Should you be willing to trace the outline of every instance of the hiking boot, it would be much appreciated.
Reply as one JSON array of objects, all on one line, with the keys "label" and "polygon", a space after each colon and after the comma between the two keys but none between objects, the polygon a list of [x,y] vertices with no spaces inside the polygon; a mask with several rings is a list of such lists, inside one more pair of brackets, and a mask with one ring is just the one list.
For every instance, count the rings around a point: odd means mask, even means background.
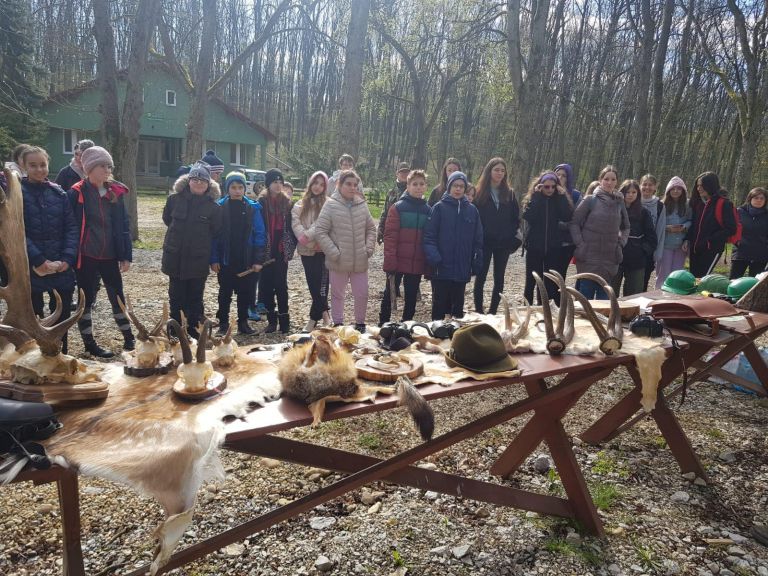
[{"label": "hiking boot", "polygon": [[[255,330],[249,325],[247,320],[238,321],[238,333],[241,335],[250,335],[255,334]],[[222,335],[226,335],[226,330],[229,327],[227,326]],[[221,327],[219,331],[221,334]]]},{"label": "hiking boot", "polygon": [[[216,333],[216,337],[224,337],[229,329],[229,323],[220,323]],[[242,333],[240,329],[241,324],[244,323],[247,325],[247,321],[239,321],[238,324],[238,331]]]},{"label": "hiking boot", "polygon": [[94,339],[90,338],[91,339],[84,339],[84,347],[87,352],[92,356],[96,358],[109,359],[113,358],[115,355],[112,351],[102,348],[98,345]]},{"label": "hiking boot", "polygon": [[272,333],[276,332],[277,328],[277,313],[271,312],[267,313],[268,320],[268,324],[263,333]]},{"label": "hiking boot", "polygon": [[366,333],[366,324],[362,323],[357,323],[354,325],[354,329],[362,334]]}]

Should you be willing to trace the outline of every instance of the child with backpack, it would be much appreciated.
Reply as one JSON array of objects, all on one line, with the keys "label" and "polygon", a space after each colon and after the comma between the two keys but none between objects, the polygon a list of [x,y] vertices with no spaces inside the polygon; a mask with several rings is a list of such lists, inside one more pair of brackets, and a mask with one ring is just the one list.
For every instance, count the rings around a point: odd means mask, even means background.
[{"label": "child with backpack", "polygon": [[691,197],[692,223],[681,248],[689,254],[690,262],[689,270],[695,277],[700,278],[712,272],[722,256],[727,243],[737,243],[740,239],[741,226],[735,207],[722,193],[718,176],[713,172],[704,172],[697,177]]}]

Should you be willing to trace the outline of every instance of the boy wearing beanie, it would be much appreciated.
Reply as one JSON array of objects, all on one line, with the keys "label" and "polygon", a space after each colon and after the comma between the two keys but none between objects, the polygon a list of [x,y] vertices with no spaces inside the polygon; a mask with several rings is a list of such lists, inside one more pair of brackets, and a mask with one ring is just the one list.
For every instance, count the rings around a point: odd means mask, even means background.
[{"label": "boy wearing beanie", "polygon": [[[255,283],[265,259],[266,249],[266,235],[261,206],[258,202],[245,197],[246,185],[245,174],[233,170],[226,176],[224,184],[224,196],[217,202],[222,208],[222,233],[213,241],[211,251],[211,270],[217,274],[219,284],[218,303],[219,335],[225,335],[229,328],[229,312],[233,291],[237,299],[237,325],[239,334],[251,335],[255,332],[248,324],[248,307],[251,302]],[[253,272],[242,276],[238,275],[248,271]]]},{"label": "boy wearing beanie", "polygon": [[214,150],[207,150],[201,161],[202,162],[208,165],[208,169],[211,175],[211,177],[216,183],[220,183],[221,175],[224,170],[224,163],[216,154]]},{"label": "boy wearing beanie", "polygon": [[207,164],[195,163],[187,174],[180,177],[174,185],[174,192],[169,196],[163,211],[162,219],[168,228],[164,239],[162,258],[162,272],[169,276],[170,316],[180,322],[182,311],[188,320],[188,333],[195,338],[200,337],[197,328],[203,317],[203,294],[211,260],[212,243],[221,231],[221,208],[216,202],[220,195],[218,184],[212,180]]}]

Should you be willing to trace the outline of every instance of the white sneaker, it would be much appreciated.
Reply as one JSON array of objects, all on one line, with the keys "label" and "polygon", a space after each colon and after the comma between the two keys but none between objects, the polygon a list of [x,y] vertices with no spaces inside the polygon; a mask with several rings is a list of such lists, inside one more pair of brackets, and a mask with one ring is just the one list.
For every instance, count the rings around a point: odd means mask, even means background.
[{"label": "white sneaker", "polygon": [[329,327],[333,326],[333,323],[330,316],[329,312],[327,310],[323,312],[322,317],[323,326],[325,327]]},{"label": "white sneaker", "polygon": [[317,323],[315,320],[309,319],[303,330],[303,332],[308,333],[315,329]]}]

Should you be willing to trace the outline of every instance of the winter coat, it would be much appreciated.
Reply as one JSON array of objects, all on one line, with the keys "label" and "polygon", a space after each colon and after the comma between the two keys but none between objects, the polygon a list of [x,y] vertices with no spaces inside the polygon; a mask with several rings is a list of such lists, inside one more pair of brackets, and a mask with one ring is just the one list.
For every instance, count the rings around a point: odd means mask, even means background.
[{"label": "winter coat", "polygon": [[622,194],[604,192],[599,186],[590,198],[583,199],[575,211],[570,226],[570,231],[576,247],[574,254],[578,273],[589,272],[599,275],[609,283],[617,272],[623,257],[622,248],[627,242],[630,230],[630,224]]},{"label": "winter coat", "polygon": [[[703,253],[708,251],[723,252],[728,237],[736,233],[737,225],[734,217],[733,206],[730,200],[718,194],[713,196],[706,202],[699,202],[693,212],[692,222],[685,239],[689,241],[689,254]],[[723,202],[722,211],[722,227],[717,220],[715,209],[718,202]]]},{"label": "winter coat", "polygon": [[[268,189],[264,189],[258,197],[266,233],[267,245],[266,253],[269,259],[281,258],[288,263],[294,256],[297,245],[297,241],[292,228],[292,207],[290,198],[283,196],[277,196],[278,202],[277,209],[274,214],[272,213],[274,202],[270,202],[270,194]],[[271,218],[282,218],[281,225],[282,232],[279,238],[272,238],[270,223]]]},{"label": "winter coat", "polygon": [[429,207],[424,199],[415,198],[404,192],[400,198],[390,209],[386,221],[384,233],[384,253],[383,270],[388,273],[393,272],[424,275],[426,266],[423,245],[423,231],[431,212]]},{"label": "winter coat", "polygon": [[500,200],[498,208],[489,194],[483,206],[475,203],[479,213],[484,235],[483,240],[483,249],[507,248],[511,253],[518,249],[522,242],[517,236],[519,228],[519,204],[513,193],[509,201]]},{"label": "winter coat", "polygon": [[446,192],[438,203],[434,206],[424,229],[423,238],[424,253],[427,263],[432,269],[431,278],[439,280],[447,280],[466,283],[481,270],[483,259],[483,227],[478,209],[463,196],[459,201]]},{"label": "winter coat", "polygon": [[[122,183],[115,181],[110,181],[106,184],[108,188],[107,194],[111,199],[113,208],[110,212],[113,244],[116,261],[132,261],[132,243],[129,220],[124,198],[128,193],[128,188]],[[85,213],[85,194],[99,194],[98,190],[87,180],[80,180],[67,193],[72,206],[79,233],[78,256],[76,268],[80,268],[82,247],[86,238],[87,224]]]},{"label": "winter coat", "polygon": [[218,236],[222,227],[222,208],[215,202],[220,194],[218,184],[212,180],[206,193],[198,197],[194,196],[189,189],[189,175],[183,175],[175,182],[172,193],[168,198],[161,217],[168,228],[164,239],[162,257],[162,272],[170,277],[182,280],[207,277],[211,260],[212,243]]},{"label": "winter coat", "polygon": [[[79,232],[72,208],[67,195],[61,187],[51,182],[32,183],[25,177],[22,181],[23,203],[27,253],[30,266],[31,285],[34,292],[42,292],[55,289],[61,291],[70,291],[74,289],[75,283],[74,268],[76,264],[79,240]],[[42,265],[46,260],[66,262],[70,267],[65,271],[40,277],[32,268]]]},{"label": "winter coat", "polygon": [[768,260],[768,210],[764,207],[758,210],[744,206],[738,208],[738,213],[742,226],[742,237],[735,249],[733,255],[733,260],[742,260],[762,262]]},{"label": "winter coat", "polygon": [[[241,239],[246,248],[245,261],[248,267],[257,264],[262,264],[266,259],[266,253],[267,239],[260,204],[256,201],[244,197],[247,219],[251,224],[247,238]],[[226,195],[216,202],[221,208],[221,233],[212,241],[210,261],[211,264],[229,265],[230,259],[230,236],[227,232],[230,227],[229,210],[227,204],[230,200],[230,196]]]},{"label": "winter coat", "polygon": [[657,241],[656,232],[653,225],[653,220],[648,210],[641,207],[640,212],[636,214],[632,214],[628,211],[630,226],[630,233],[626,244],[623,248],[623,253],[622,264],[625,270],[634,270],[646,267],[646,264],[653,255],[657,247]]},{"label": "winter coat", "polygon": [[562,236],[560,226],[561,222],[570,222],[572,215],[572,209],[566,197],[557,193],[548,196],[537,192],[531,198],[524,210],[523,217],[528,225],[528,231],[526,235],[526,250],[532,254],[536,254],[542,256],[559,252],[562,244]]},{"label": "winter coat", "polygon": [[[684,215],[680,215],[676,207],[670,214],[667,210],[665,205],[664,212],[665,224],[663,233],[659,237],[659,247],[657,247],[657,254],[660,250],[675,250],[680,249],[685,239],[687,232],[691,225],[692,217],[691,207],[686,203]],[[675,233],[666,232],[666,226],[675,226],[682,225],[686,228],[683,232]]]},{"label": "winter coat", "polygon": [[83,175],[79,174],[71,163],[60,170],[55,179],[55,183],[62,187],[65,190],[69,190],[78,182],[83,179]]},{"label": "winter coat", "polygon": [[397,202],[400,200],[407,187],[407,182],[396,182],[394,187],[387,193],[382,211],[380,217],[377,230],[377,240],[379,243],[383,242],[385,230],[386,222],[390,208]]},{"label": "winter coat", "polygon": [[[555,166],[555,172],[562,169],[566,174],[566,191],[571,195],[572,205],[571,216],[575,207],[577,207],[582,197],[582,193],[578,190],[574,188],[575,182],[572,165],[565,163]],[[561,236],[562,245],[573,245],[574,243],[570,233],[570,217],[568,220],[560,221],[559,225]]]},{"label": "winter coat", "polygon": [[666,217],[666,210],[662,200],[655,196],[648,199],[641,198],[642,207],[647,210],[651,219],[651,223],[654,228],[657,242],[655,251],[652,256],[653,262],[658,262],[661,258],[664,247],[664,240],[666,233],[666,228],[667,224]]},{"label": "winter coat", "polygon": [[293,232],[297,239],[297,252],[302,256],[312,256],[323,251],[315,239],[316,227],[315,226],[317,219],[311,210],[306,217],[307,221],[303,222],[300,217],[301,212],[304,200],[302,199],[296,202],[291,211],[291,224]]},{"label": "winter coat", "polygon": [[376,240],[376,224],[363,197],[357,196],[350,202],[344,199],[339,191],[335,191],[326,201],[315,224],[315,238],[325,254],[325,262],[328,270],[338,272],[360,273],[368,270],[369,259],[374,252]]}]

